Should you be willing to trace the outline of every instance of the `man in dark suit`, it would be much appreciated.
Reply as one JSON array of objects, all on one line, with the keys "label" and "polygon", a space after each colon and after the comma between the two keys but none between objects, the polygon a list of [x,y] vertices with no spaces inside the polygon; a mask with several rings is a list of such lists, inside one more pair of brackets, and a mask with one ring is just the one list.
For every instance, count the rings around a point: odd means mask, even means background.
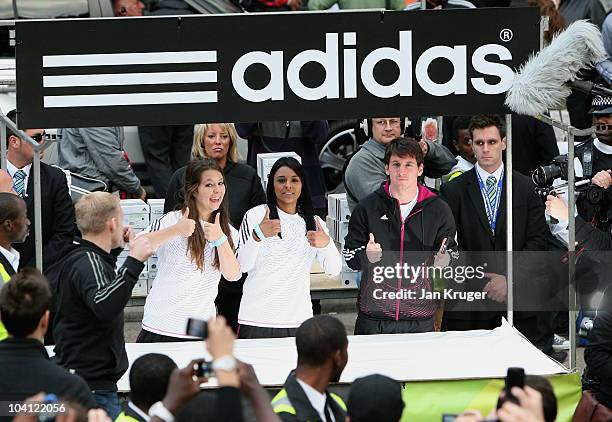
[{"label": "man in dark suit", "polygon": [[[65,244],[71,241],[76,232],[74,209],[70,196],[65,175],[61,170],[41,162],[40,166],[42,226],[43,258],[43,267],[53,262],[58,258],[58,254]],[[34,193],[32,164],[34,151],[31,145],[14,134],[7,127],[7,169],[14,182],[14,191],[26,201],[28,218],[34,223]],[[19,267],[35,267],[35,232],[38,228],[33,224],[31,233],[22,244],[15,246],[21,255]],[[26,129],[25,133],[39,143],[44,142],[45,133],[43,129]],[[7,116],[16,124],[16,113],[13,109]]]},{"label": "man in dark suit", "polygon": [[[499,325],[507,301],[506,262],[506,245],[506,187],[502,154],[506,148],[505,125],[498,117],[476,116],[471,119],[469,130],[472,137],[472,144],[477,163],[475,167],[441,187],[441,196],[448,202],[457,223],[457,243],[461,251],[472,251],[463,254],[470,265],[481,265],[486,261],[486,277],[483,286],[470,285],[468,289],[486,292],[489,306],[478,308],[472,305],[468,310],[452,312],[454,303],[449,304],[451,311],[444,314],[444,327],[449,330],[491,329]],[[547,246],[546,236],[547,232],[543,204],[534,191],[533,183],[530,179],[515,171],[513,175],[513,251],[545,251]],[[533,342],[537,336],[536,316],[532,313],[515,313],[515,325]],[[514,259],[515,310],[518,304],[525,310],[525,304],[520,302],[524,297],[519,290],[524,279],[520,276],[526,272],[522,254]],[[530,271],[537,269],[531,264]]]}]

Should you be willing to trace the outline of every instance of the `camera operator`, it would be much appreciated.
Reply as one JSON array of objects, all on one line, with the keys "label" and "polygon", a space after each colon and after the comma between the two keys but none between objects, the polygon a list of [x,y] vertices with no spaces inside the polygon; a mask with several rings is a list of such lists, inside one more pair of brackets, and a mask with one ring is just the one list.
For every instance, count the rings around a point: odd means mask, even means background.
[{"label": "camera operator", "polygon": [[[579,159],[583,177],[587,182],[590,178],[590,184],[577,187],[578,195],[576,201],[576,240],[581,244],[577,247],[576,282],[580,305],[585,317],[592,317],[596,296],[609,282],[608,274],[612,269],[612,261],[597,251],[612,249],[612,239],[605,240],[612,232],[612,188],[610,188],[611,177],[608,170],[612,168],[612,97],[597,96],[592,101],[592,123],[595,129],[595,137],[575,147],[575,156]],[[549,196],[547,200],[547,211],[551,216],[561,221],[550,230],[567,245],[567,208],[562,200]],[[567,157],[557,157],[553,165],[546,168],[539,168],[534,175],[534,179],[541,188],[545,179],[550,184],[554,178],[559,177],[567,180]]]}]

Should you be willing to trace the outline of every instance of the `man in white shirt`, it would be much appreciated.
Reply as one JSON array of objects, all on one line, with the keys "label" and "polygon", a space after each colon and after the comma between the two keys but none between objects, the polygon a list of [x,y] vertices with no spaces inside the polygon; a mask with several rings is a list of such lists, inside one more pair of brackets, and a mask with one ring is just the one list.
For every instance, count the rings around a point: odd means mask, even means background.
[{"label": "man in white shirt", "polygon": [[[74,210],[65,175],[60,169],[41,162],[40,169],[42,227],[38,228],[33,225],[31,235],[21,244],[15,248],[21,253],[20,267],[35,267],[35,230],[42,229],[43,263],[43,268],[54,262],[59,258],[59,254],[65,245],[69,244],[76,232]],[[32,166],[34,150],[30,144],[7,128],[7,170],[13,181],[13,188],[16,194],[25,201],[29,218],[33,223],[34,219],[33,171]],[[43,143],[45,139],[45,129],[27,129],[23,131],[38,143]],[[15,109],[6,114],[14,123],[18,124]]]},{"label": "man in white shirt", "polygon": [[[476,166],[441,187],[440,194],[448,203],[453,213],[457,226],[457,241],[463,263],[472,267],[485,266],[484,277],[471,279],[469,283],[454,284],[454,288],[463,288],[467,291],[477,291],[486,293],[486,299],[469,303],[461,300],[446,300],[443,327],[448,331],[457,331],[477,329],[493,329],[501,324],[503,311],[507,308],[506,253],[506,189],[503,152],[506,148],[506,126],[499,116],[474,116],[469,124],[473,150],[477,161]],[[546,297],[545,268],[537,261],[545,255],[534,253],[547,250],[547,230],[542,202],[535,192],[533,182],[527,177],[513,170],[512,232],[513,236],[515,326],[535,345],[544,349],[544,340],[537,326],[536,303]]]},{"label": "man in white shirt", "polygon": [[296,342],[298,357],[297,368],[289,374],[283,388],[272,400],[272,407],[284,422],[291,422],[301,420],[328,422],[344,422],[346,415],[346,406],[340,397],[327,390],[329,383],[339,381],[343,370],[348,360],[348,341],[343,324],[336,318],[326,315],[318,315],[303,322],[296,332]]},{"label": "man in white shirt", "polygon": [[[27,216],[27,212],[25,202],[17,196],[11,193],[1,192],[0,195],[0,288],[18,271],[20,256],[19,252],[13,248],[12,243],[22,243],[28,235],[30,222]],[[7,337],[7,333],[3,324],[0,321],[0,341]]]}]

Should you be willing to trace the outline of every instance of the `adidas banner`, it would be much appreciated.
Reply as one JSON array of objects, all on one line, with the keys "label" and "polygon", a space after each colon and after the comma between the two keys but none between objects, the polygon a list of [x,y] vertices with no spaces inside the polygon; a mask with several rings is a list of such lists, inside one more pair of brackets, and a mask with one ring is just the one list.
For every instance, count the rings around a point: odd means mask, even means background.
[{"label": "adidas banner", "polygon": [[174,17],[19,21],[16,25],[17,101],[20,125],[25,128],[187,124],[198,122],[339,119],[383,115],[457,115],[483,113],[506,113],[503,102],[514,72],[539,46],[539,16],[537,8],[510,8],[397,12],[365,11],[358,12],[254,14]]}]

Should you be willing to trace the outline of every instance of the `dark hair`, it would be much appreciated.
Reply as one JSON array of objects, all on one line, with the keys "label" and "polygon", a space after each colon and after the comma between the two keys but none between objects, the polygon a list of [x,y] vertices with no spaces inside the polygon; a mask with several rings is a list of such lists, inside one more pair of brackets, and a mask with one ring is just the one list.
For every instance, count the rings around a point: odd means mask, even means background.
[{"label": "dark hair", "polygon": [[20,201],[24,201],[20,197],[12,193],[4,192],[0,192],[0,224],[8,220],[14,220],[20,217],[22,211],[19,206]]},{"label": "dark hair", "polygon": [[493,116],[480,115],[476,115],[471,118],[469,126],[470,138],[471,136],[473,140],[473,131],[476,129],[484,129],[493,126],[497,128],[502,139],[506,136],[506,127],[504,122],[500,116],[493,115]]},{"label": "dark hair", "polygon": [[[198,223],[200,219],[197,206],[193,195],[197,190],[200,184],[202,175],[206,170],[214,170],[220,172],[225,182],[225,177],[222,170],[219,165],[214,159],[205,158],[203,159],[193,160],[188,163],[185,173],[184,198],[181,212],[184,212],[187,206],[189,209],[189,217]],[[196,223],[194,232],[188,239],[188,253],[190,253],[192,259],[200,270],[204,270],[204,251],[206,242],[203,229],[201,224]],[[208,222],[214,222],[217,213],[220,213],[220,223],[223,233],[227,236],[230,246],[234,249],[230,228],[227,189],[221,204],[218,210],[210,214]],[[219,269],[219,255],[215,254],[213,267]]]},{"label": "dark hair", "polygon": [[148,410],[154,403],[163,399],[166,393],[171,373],[178,367],[173,360],[166,355],[155,353],[150,353],[139,357],[132,364],[129,375],[130,391],[130,397],[133,403],[142,409]]},{"label": "dark hair", "polygon": [[218,413],[217,396],[209,391],[205,391],[200,393],[192,399],[188,401],[185,405],[177,414],[175,420],[177,422],[216,422],[222,419],[218,418]]},{"label": "dark hair", "polygon": [[50,309],[52,294],[48,282],[41,272],[33,268],[24,268],[12,277],[9,282],[5,283],[3,287],[0,291],[0,317],[6,329],[10,335],[20,338],[26,337],[32,334],[37,328],[42,317],[46,311]]},{"label": "dark hair", "polygon": [[[525,375],[524,385],[532,388],[538,391],[542,396],[542,404],[545,422],[554,422],[556,419],[558,410],[557,405],[557,399],[550,381],[544,377],[536,375]],[[497,405],[497,409],[501,408],[506,401],[505,397],[499,397]]]},{"label": "dark hair", "polygon": [[283,167],[288,167],[294,171],[300,179],[302,183],[301,193],[297,203],[297,212],[305,221],[307,231],[313,231],[317,229],[314,217],[314,211],[310,191],[306,179],[305,173],[302,166],[299,161],[292,157],[280,157],[274,164],[271,169],[269,174],[266,192],[268,209],[270,210],[270,219],[278,219],[277,203],[277,199],[274,187],[274,177],[277,171]]},{"label": "dark hair", "polygon": [[384,160],[386,165],[389,165],[391,156],[395,155],[401,157],[406,157],[406,156],[415,158],[418,166],[424,162],[424,156],[421,147],[416,139],[412,138],[396,138],[389,143],[386,147],[385,156]]},{"label": "dark hair", "polygon": [[[12,109],[14,110],[9,111],[6,116],[16,125],[17,125],[17,114],[16,109]],[[8,139],[12,136],[17,136],[7,125],[6,127],[6,138],[7,148],[8,146]]]},{"label": "dark hair", "polygon": [[557,415],[557,399],[550,381],[544,377],[535,375],[525,375],[525,385],[534,389],[541,393],[542,397],[542,402],[545,422],[555,422]]},{"label": "dark hair", "polygon": [[319,366],[323,365],[332,354],[339,350],[343,350],[346,346],[348,342],[344,326],[337,318],[327,315],[317,315],[303,322],[296,332],[296,342],[298,357],[298,365]]},{"label": "dark hair", "polygon": [[453,140],[458,140],[458,134],[460,130],[467,130],[469,129],[471,117],[469,116],[457,116],[454,120],[452,126],[452,134]]},{"label": "dark hair", "polygon": [[548,44],[551,42],[554,36],[563,31],[566,25],[565,19],[558,9],[553,0],[528,0],[528,6],[535,6],[539,7],[541,16],[547,16],[549,19],[548,30],[544,32],[544,38]]}]

